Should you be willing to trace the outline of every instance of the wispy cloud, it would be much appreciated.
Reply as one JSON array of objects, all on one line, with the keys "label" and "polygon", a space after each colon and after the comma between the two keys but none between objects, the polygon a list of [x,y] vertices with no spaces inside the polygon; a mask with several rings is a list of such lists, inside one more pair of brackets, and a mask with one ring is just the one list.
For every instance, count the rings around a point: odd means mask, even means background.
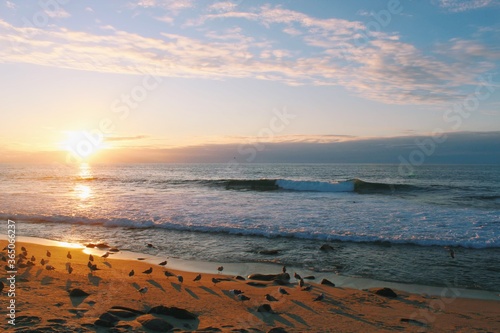
[{"label": "wispy cloud", "polygon": [[71,15],[61,7],[59,7],[55,10],[46,10],[45,12],[49,17],[54,18],[67,18],[71,17]]},{"label": "wispy cloud", "polygon": [[195,0],[141,0],[131,4],[131,7],[155,8],[163,9],[171,12],[177,14],[181,11],[195,6]]},{"label": "wispy cloud", "polygon": [[6,1],[5,4],[6,7],[12,10],[15,10],[17,8],[16,4],[10,1]]},{"label": "wispy cloud", "polygon": [[500,1],[496,0],[438,0],[439,6],[451,12],[462,12],[496,5],[500,5]]},{"label": "wispy cloud", "polygon": [[[202,38],[186,34],[164,33],[154,38],[119,30],[109,26],[98,35],[62,28],[41,29],[15,26],[0,19],[0,63],[25,63],[104,72],[137,74],[147,72],[153,72],[161,76],[222,79],[227,78],[252,78],[282,82],[289,85],[301,85],[342,86],[352,93],[369,99],[392,104],[431,104],[447,102],[463,96],[463,85],[473,85],[478,75],[494,68],[499,52],[478,42],[464,39],[453,39],[446,43],[441,43],[432,51],[423,52],[413,45],[402,41],[398,33],[372,32],[363,22],[332,18],[321,19],[277,6],[266,5],[246,11],[235,11],[239,7],[223,2],[228,11],[209,12],[196,19],[186,23],[185,28],[194,27],[203,33]],[[209,22],[229,18],[254,22],[278,33],[286,34],[295,40],[294,45],[283,44],[268,37],[247,33],[241,26],[216,30]],[[192,1],[143,0],[135,5],[143,7],[159,7],[174,11],[195,5]]]}]

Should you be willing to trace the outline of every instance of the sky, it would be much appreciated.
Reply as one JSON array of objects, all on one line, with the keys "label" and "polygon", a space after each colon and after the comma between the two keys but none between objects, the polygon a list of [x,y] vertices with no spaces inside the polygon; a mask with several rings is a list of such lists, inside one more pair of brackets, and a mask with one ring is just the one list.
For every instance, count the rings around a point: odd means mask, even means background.
[{"label": "sky", "polygon": [[231,1],[195,0],[77,1],[66,0],[0,1],[0,163],[29,162],[58,162],[69,163],[85,161],[126,163],[141,162],[367,162],[396,163],[500,163],[500,0],[412,0],[362,1],[311,0],[281,1],[237,0]]}]

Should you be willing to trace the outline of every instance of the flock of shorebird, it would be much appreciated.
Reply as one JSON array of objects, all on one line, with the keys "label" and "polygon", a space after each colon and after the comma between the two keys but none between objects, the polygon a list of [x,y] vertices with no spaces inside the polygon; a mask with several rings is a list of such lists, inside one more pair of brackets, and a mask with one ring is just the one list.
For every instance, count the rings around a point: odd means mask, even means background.
[{"label": "flock of shorebird", "polygon": [[[22,252],[18,256],[16,263],[16,268],[24,268],[36,265],[36,259],[33,254],[28,260],[28,252],[25,246],[21,247]],[[47,249],[45,257],[40,260],[40,264],[48,271],[53,271],[57,269],[49,263],[52,253]],[[89,269],[92,275],[99,270],[94,255],[89,254],[87,266]],[[232,289],[228,292],[242,301],[246,301],[250,300],[250,297],[246,296],[242,290],[236,289]],[[304,281],[300,275],[294,272],[294,277],[297,281],[297,285],[304,291],[311,291],[311,286],[304,286]],[[68,251],[66,257],[69,261],[65,264],[65,268],[68,274],[72,274],[74,270],[71,264],[72,255],[70,250]],[[163,273],[167,278],[176,277],[178,282],[182,284],[184,281],[183,275],[178,275],[164,269]],[[214,286],[223,281],[230,281],[230,279],[212,277],[211,280]],[[278,287],[278,292],[281,296],[290,295],[288,291],[282,287]],[[265,299],[270,302],[275,302],[279,300],[270,294],[266,294]],[[141,296],[148,292],[148,287],[144,285],[144,287],[137,289]],[[148,269],[143,271],[142,274],[150,275],[154,271],[152,266]],[[104,261],[112,254],[108,251],[100,256]],[[314,301],[320,301],[324,299],[324,294],[322,293],[312,300]],[[199,282],[202,278],[202,274],[197,274],[192,281]],[[167,260],[164,260],[156,265],[163,267],[167,266]],[[217,274],[222,274],[224,267],[222,266],[217,266]],[[133,268],[128,274],[129,277],[133,277],[136,274]],[[6,257],[2,253],[0,257],[1,260],[7,261]],[[12,270],[12,266],[4,266],[7,271]],[[286,267],[282,266],[282,272],[286,274]]]}]

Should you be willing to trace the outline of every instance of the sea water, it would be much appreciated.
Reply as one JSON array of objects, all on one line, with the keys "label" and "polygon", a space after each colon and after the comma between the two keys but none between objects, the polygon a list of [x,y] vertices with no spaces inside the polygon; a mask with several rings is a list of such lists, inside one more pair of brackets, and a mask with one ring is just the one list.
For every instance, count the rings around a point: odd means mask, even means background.
[{"label": "sea water", "polygon": [[[220,262],[269,262],[304,270],[388,281],[500,291],[500,167],[493,165],[426,165],[414,168],[411,174],[402,174],[399,165],[331,164],[227,164],[59,165],[0,165],[0,220],[15,219],[19,234],[69,242],[105,242],[122,249],[184,259]],[[319,250],[322,244],[329,244],[334,249],[326,251]],[[278,250],[270,256],[263,250]],[[2,232],[6,233],[6,223],[2,223]],[[154,248],[145,247],[147,243],[155,244]],[[450,257],[450,248],[456,257]]]}]

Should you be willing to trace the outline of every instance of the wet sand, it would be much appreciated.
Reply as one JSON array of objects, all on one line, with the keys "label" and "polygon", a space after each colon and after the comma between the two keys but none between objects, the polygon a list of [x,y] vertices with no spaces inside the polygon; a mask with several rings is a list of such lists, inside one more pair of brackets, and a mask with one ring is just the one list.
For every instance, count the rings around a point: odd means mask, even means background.
[{"label": "wet sand", "polygon": [[[277,282],[262,282],[264,286],[252,286],[248,284],[249,280],[242,281],[235,279],[233,275],[218,274],[216,264],[212,274],[202,273],[201,281],[193,282],[197,272],[187,272],[171,269],[168,264],[164,267],[139,260],[118,260],[111,255],[106,259],[100,257],[105,251],[93,250],[94,262],[99,270],[93,272],[88,268],[89,254],[81,248],[60,247],[18,242],[16,250],[19,255],[22,245],[28,252],[27,258],[36,257],[35,265],[17,269],[14,298],[9,297],[9,286],[5,269],[0,280],[5,284],[0,300],[1,329],[20,332],[35,331],[74,332],[154,332],[144,326],[159,324],[159,329],[170,327],[177,331],[238,332],[268,332],[274,328],[281,327],[287,332],[472,332],[500,332],[500,301],[458,298],[451,287],[443,289],[442,296],[425,296],[394,290],[398,297],[392,298],[376,295],[375,289],[361,290],[321,285],[318,280],[304,281],[311,286],[311,291],[302,291],[292,276],[288,285],[280,286],[288,291],[289,295],[279,294]],[[8,306],[11,299],[15,299],[15,327],[8,323]],[[233,289],[240,289],[250,300],[242,301],[229,292]],[[82,297],[70,297],[69,292],[78,288],[90,295]],[[184,278],[182,283],[174,276],[167,278],[164,273],[165,269]],[[271,311],[259,312],[258,308],[265,304],[271,305]],[[265,298],[267,293],[278,300],[269,302]],[[147,314],[152,308],[164,314]],[[323,293],[325,298],[320,301],[312,300]],[[7,245],[7,241],[1,240],[0,249]],[[49,261],[43,267],[40,262],[42,258]],[[214,285],[212,278],[224,280]],[[154,268],[151,274],[144,274],[150,267]],[[72,269],[71,275],[67,270],[69,262]],[[46,270],[47,265],[53,266],[55,270]],[[133,269],[135,273],[131,278],[128,273]],[[147,293],[138,291],[147,286]],[[158,257],[157,263],[167,259]],[[47,250],[51,251],[51,256],[47,257]],[[71,254],[71,259],[67,258],[68,250]],[[173,306],[187,311],[175,310]],[[118,309],[125,306],[128,310]]]}]

